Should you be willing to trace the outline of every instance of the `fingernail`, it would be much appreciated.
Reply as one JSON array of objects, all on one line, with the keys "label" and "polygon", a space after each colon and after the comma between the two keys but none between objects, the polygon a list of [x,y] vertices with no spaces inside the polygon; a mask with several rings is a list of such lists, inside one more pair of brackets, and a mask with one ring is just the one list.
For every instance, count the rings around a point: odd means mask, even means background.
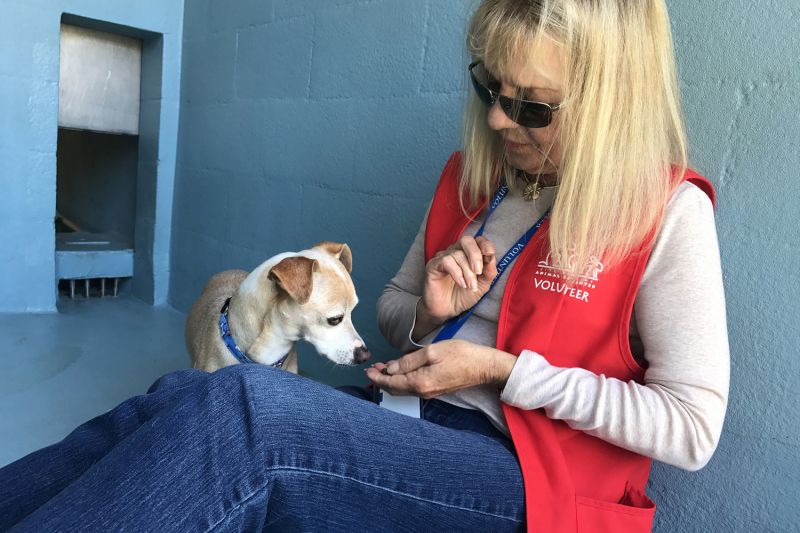
[{"label": "fingernail", "polygon": [[480,275],[482,270],[482,263],[480,262],[475,262],[473,265],[473,270],[476,274]]},{"label": "fingernail", "polygon": [[471,288],[473,292],[477,292],[478,290],[478,288],[477,281],[473,281],[471,285]]},{"label": "fingernail", "polygon": [[396,373],[399,369],[399,364],[395,362],[391,362],[386,368],[387,373],[392,374]]}]

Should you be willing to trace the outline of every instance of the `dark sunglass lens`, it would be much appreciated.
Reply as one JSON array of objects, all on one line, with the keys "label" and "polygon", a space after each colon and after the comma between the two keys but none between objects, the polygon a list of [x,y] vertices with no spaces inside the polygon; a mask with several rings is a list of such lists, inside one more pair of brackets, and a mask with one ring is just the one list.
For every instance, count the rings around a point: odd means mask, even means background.
[{"label": "dark sunglass lens", "polygon": [[520,125],[530,128],[540,128],[545,127],[550,124],[552,117],[552,110],[547,106],[542,104],[532,103],[524,103],[520,108],[517,121]]},{"label": "dark sunglass lens", "polygon": [[520,112],[519,101],[505,96],[500,96],[499,99],[500,105],[505,114],[512,120],[516,122],[518,121],[518,117]]},{"label": "dark sunglass lens", "polygon": [[522,126],[528,128],[541,128],[549,125],[552,117],[552,111],[548,106],[540,103],[526,102],[508,97],[500,96],[499,100],[501,107],[506,115],[512,120]]}]

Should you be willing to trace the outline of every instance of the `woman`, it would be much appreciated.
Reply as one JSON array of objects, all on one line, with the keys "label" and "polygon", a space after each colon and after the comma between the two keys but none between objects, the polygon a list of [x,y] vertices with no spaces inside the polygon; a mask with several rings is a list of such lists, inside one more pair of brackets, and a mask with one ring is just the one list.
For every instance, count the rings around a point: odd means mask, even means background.
[{"label": "woman", "polygon": [[16,524],[19,531],[122,529],[171,531],[240,529],[245,530],[516,531],[647,531],[655,508],[643,493],[651,457],[692,470],[706,464],[719,438],[727,400],[728,359],[722,286],[709,185],[686,168],[686,146],[676,88],[668,20],[663,0],[613,1],[484,0],[472,20],[468,37],[474,93],[468,107],[463,150],[448,161],[426,219],[400,270],[378,303],[379,324],[390,340],[411,353],[367,370],[369,379],[384,389],[426,397],[421,421],[392,413],[353,397],[279,371],[252,365],[237,365],[212,374],[189,371],[164,376],[151,391],[80,427],[61,443],[35,453],[0,471],[0,531]]},{"label": "woman", "polygon": [[[651,457],[693,471],[706,464],[718,443],[727,402],[729,365],[723,293],[712,207],[713,192],[708,182],[686,168],[686,144],[677,91],[667,13],[663,1],[538,2],[493,0],[483,2],[472,22],[468,46],[475,62],[469,67],[475,92],[467,117],[463,153],[454,155],[446,167],[427,217],[397,276],[391,281],[377,307],[383,332],[395,345],[413,353],[388,366],[389,377],[369,370],[370,379],[386,388],[415,393],[486,414],[497,429],[513,438],[525,481],[529,525],[543,531],[575,530],[584,531],[648,531],[655,507],[644,493]],[[486,295],[500,265],[514,257],[514,268]],[[442,323],[467,311],[483,298],[469,319],[450,322],[433,338]],[[521,253],[516,239],[528,230],[531,240]],[[510,190],[505,197],[494,195],[504,182]],[[545,218],[537,233],[534,221]]]}]

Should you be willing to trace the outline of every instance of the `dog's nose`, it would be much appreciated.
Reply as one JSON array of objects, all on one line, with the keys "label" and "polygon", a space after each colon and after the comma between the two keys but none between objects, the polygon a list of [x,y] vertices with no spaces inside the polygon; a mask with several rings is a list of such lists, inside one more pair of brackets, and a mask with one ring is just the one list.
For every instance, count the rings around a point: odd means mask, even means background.
[{"label": "dog's nose", "polygon": [[354,349],[354,359],[357,364],[363,363],[368,360],[371,356],[371,352],[364,346],[360,346]]}]

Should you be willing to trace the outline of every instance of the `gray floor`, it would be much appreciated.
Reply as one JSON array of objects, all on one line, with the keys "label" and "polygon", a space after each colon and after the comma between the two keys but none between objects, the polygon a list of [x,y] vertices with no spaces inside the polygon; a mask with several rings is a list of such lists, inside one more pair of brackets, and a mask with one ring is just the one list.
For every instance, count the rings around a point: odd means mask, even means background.
[{"label": "gray floor", "polygon": [[32,451],[60,440],[79,424],[110,409],[124,399],[143,393],[160,375],[189,366],[183,342],[184,315],[168,307],[155,308],[136,300],[123,298],[60,300],[58,314],[40,315],[0,315],[0,467]]}]

